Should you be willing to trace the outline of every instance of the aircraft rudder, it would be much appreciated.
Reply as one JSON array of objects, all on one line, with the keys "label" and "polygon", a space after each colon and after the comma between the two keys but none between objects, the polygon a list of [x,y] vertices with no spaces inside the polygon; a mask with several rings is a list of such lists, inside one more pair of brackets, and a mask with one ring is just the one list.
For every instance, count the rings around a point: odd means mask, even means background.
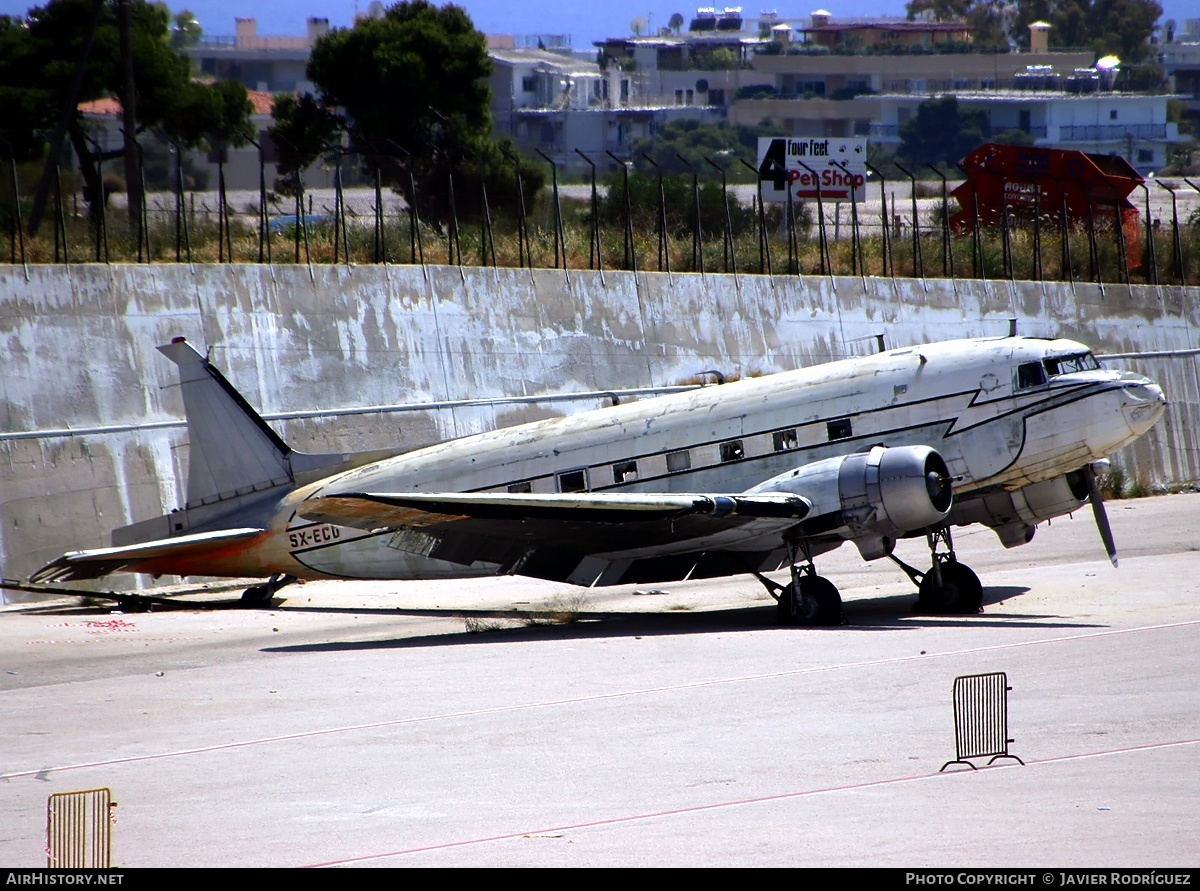
[{"label": "aircraft rudder", "polygon": [[213,364],[181,336],[157,349],[177,366],[189,441],[189,468],[187,484],[187,502],[189,506],[237,496],[246,492],[291,483],[293,478],[288,458],[292,450]]}]

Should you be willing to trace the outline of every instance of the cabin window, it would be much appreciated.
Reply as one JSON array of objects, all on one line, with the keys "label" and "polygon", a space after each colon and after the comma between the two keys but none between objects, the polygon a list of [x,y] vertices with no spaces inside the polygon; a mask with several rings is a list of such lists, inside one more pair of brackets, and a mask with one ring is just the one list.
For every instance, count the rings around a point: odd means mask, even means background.
[{"label": "cabin window", "polygon": [[615,483],[623,483],[635,481],[638,477],[637,466],[636,461],[626,461],[613,464],[613,477]]},{"label": "cabin window", "polygon": [[531,493],[532,489],[531,482],[528,481],[511,484],[507,487],[508,493],[516,494]]},{"label": "cabin window", "polygon": [[690,453],[686,450],[679,450],[681,451],[668,452],[666,456],[667,467],[668,473],[676,473],[688,470],[691,466]]},{"label": "cabin window", "polygon": [[557,474],[557,479],[559,491],[564,493],[588,491],[587,478],[587,472],[586,468],[582,468],[575,470],[567,471]]},{"label": "cabin window", "polygon": [[852,427],[850,419],[844,418],[830,421],[827,424],[828,437],[829,441],[835,441],[850,438],[852,435]]},{"label": "cabin window", "polygon": [[1017,375],[1017,383],[1018,389],[1027,388],[1044,385],[1047,381],[1045,370],[1041,362],[1031,362],[1019,365]]},{"label": "cabin window", "polygon": [[741,460],[744,456],[744,449],[742,440],[732,440],[720,444],[720,458],[723,463],[735,462]]},{"label": "cabin window", "polygon": [[773,447],[776,452],[796,449],[798,446],[798,439],[795,427],[773,433]]}]

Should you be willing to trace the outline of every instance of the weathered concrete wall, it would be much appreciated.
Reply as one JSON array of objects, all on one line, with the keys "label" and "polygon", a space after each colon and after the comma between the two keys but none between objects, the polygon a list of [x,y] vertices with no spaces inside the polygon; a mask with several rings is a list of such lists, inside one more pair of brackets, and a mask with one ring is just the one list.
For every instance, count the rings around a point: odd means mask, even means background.
[{"label": "weathered concrete wall", "polygon": [[[178,334],[199,346],[263,414],[379,405],[676,384],[707,368],[747,374],[786,369],[874,350],[876,335],[885,333],[889,347],[973,335],[1003,335],[1014,316],[1022,334],[1070,336],[1106,354],[1196,348],[1200,289],[963,281],[602,273],[442,267],[81,266],[0,269],[0,573],[20,578],[67,549],[108,545],[109,529],[156,515],[183,502],[186,441],[173,367],[153,349]],[[540,404],[283,421],[275,425],[293,446],[303,451],[350,451],[425,443],[598,403]],[[1195,357],[1123,362],[1161,381],[1172,403],[1167,418],[1121,461],[1150,481],[1176,482],[1200,479],[1200,459],[1192,433],[1200,420],[1200,378]]]}]

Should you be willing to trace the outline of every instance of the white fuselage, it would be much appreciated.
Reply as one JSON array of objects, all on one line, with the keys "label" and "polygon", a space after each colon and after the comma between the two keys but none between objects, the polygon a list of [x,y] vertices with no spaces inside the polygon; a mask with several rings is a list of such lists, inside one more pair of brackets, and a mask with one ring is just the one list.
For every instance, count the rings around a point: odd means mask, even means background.
[{"label": "white fuselage", "polygon": [[450,441],[333,476],[293,491],[281,501],[269,534],[245,555],[247,573],[260,574],[264,565],[303,578],[420,578],[492,574],[494,564],[449,564],[392,545],[391,532],[368,532],[305,520],[296,513],[299,503],[312,496],[357,492],[685,492],[740,493],[788,470],[827,458],[884,446],[929,445],[941,453],[953,477],[957,500],[986,487],[1016,489],[1060,476],[1111,454],[1148,430],[1165,406],[1161,390],[1147,378],[1096,368],[1054,374],[1041,381],[1023,379],[1019,370],[1050,357],[1085,354],[1088,348],[1074,342],[1007,338],[948,342],[896,350],[503,429]]}]

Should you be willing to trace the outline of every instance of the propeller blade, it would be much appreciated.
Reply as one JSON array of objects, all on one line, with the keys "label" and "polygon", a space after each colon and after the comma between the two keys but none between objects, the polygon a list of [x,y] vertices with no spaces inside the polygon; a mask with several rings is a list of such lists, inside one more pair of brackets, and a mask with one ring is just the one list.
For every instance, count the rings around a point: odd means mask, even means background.
[{"label": "propeller blade", "polygon": [[1096,482],[1096,474],[1094,468],[1089,465],[1084,468],[1084,474],[1094,517],[1099,533],[1113,567],[1118,567],[1118,557],[1115,543],[1105,507]]}]

